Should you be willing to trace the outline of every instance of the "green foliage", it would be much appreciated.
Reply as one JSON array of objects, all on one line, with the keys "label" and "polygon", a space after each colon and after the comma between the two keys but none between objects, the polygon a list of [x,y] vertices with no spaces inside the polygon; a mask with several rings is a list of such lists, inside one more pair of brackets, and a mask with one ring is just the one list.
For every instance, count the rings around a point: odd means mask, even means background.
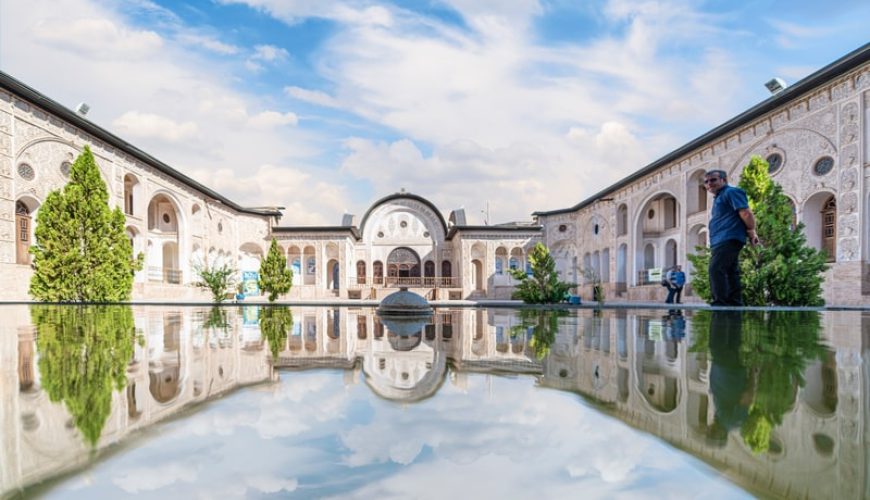
[{"label": "green foliage", "polygon": [[62,189],[50,192],[36,216],[35,243],[32,247],[34,273],[30,285],[30,293],[36,300],[56,302],[117,302],[130,300],[135,271],[142,268],[142,254],[134,259],[132,247],[125,231],[126,219],[120,208],[110,209],[108,192],[90,149],[87,145],[71,167],[69,181]]},{"label": "green foliage", "polygon": [[277,299],[279,295],[287,293],[292,286],[293,272],[289,268],[288,270],[286,257],[281,252],[275,239],[273,238],[271,244],[270,249],[266,257],[260,264],[258,283],[261,290],[268,292],[268,301],[273,302]]},{"label": "green foliage", "polygon": [[226,333],[229,327],[228,313],[221,307],[213,306],[208,313],[203,319],[203,328],[212,331],[218,331]]},{"label": "green foliage", "polygon": [[558,272],[555,268],[555,262],[546,246],[538,242],[529,253],[528,260],[533,274],[527,275],[523,269],[509,269],[511,276],[519,282],[513,295],[513,299],[520,299],[527,303],[540,304],[561,302],[565,297],[570,289],[576,286],[575,284],[563,282],[559,280]]},{"label": "green foliage", "polygon": [[217,303],[223,302],[226,298],[227,292],[233,288],[236,284],[237,270],[230,265],[225,263],[218,265],[209,265],[196,263],[193,267],[195,273],[199,276],[200,280],[196,282],[196,286],[207,289],[211,292],[213,301]]},{"label": "green foliage", "polygon": [[39,355],[40,382],[52,402],[63,402],[72,416],[74,423],[91,446],[95,446],[111,410],[112,391],[124,389],[126,382],[126,369],[133,356],[135,333],[132,309],[128,306],[76,306],[32,306],[31,316],[37,332],[37,348]]},{"label": "green foliage", "polygon": [[[692,317],[692,333],[693,343],[689,351],[707,355],[710,338],[716,335],[739,335],[740,339],[738,356],[740,366],[745,370],[750,384],[751,400],[748,409],[748,416],[741,426],[741,435],[748,446],[757,454],[767,450],[773,429],[782,423],[784,414],[793,408],[798,388],[805,385],[804,372],[810,363],[823,357],[827,350],[820,340],[821,325],[819,313],[812,311],[750,311],[741,313],[698,311]],[[737,331],[718,331],[712,326],[714,314],[739,314],[739,320],[729,325]]]},{"label": "green foliage", "polygon": [[586,282],[592,284],[593,290],[593,300],[601,307],[604,303],[604,291],[601,285],[600,273],[594,269],[584,269],[581,271]]},{"label": "green foliage", "polygon": [[529,346],[533,351],[537,359],[542,359],[549,354],[551,345],[555,340],[559,325],[559,318],[567,315],[567,311],[561,310],[523,309],[518,312],[520,323],[511,328],[511,337],[515,337],[528,335],[530,332]]},{"label": "green foliage", "polygon": [[279,353],[281,349],[286,343],[289,332],[293,326],[293,317],[292,312],[289,307],[266,307],[261,310],[259,318],[259,322],[261,333],[266,339],[270,347],[273,359],[277,359]]},{"label": "green foliage", "polygon": [[[742,172],[739,187],[746,191],[750,207],[755,216],[757,233],[761,243],[757,246],[748,245],[741,251],[740,262],[744,304],[754,306],[774,305],[793,306],[819,306],[824,304],[822,293],[823,272],[827,269],[826,254],[807,245],[803,222],[794,227],[792,205],[782,191],[782,187],[769,177],[767,161],[754,155]],[[705,300],[710,301],[711,295],[707,271],[709,263],[709,249],[705,247],[696,247],[697,254],[688,256],[693,268],[691,283],[693,291]]]}]

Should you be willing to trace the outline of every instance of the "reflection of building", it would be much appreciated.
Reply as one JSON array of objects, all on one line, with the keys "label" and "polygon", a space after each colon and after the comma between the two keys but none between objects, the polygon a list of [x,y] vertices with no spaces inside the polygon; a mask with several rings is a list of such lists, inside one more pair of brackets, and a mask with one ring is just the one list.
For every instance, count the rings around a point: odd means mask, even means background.
[{"label": "reflection of building", "polygon": [[808,244],[828,252],[831,269],[826,273],[825,298],[831,304],[864,304],[870,291],[867,278],[870,259],[867,244],[870,225],[865,221],[869,197],[863,181],[870,155],[870,43],[598,193],[570,208],[535,213],[545,229],[544,240],[558,258],[560,270],[568,274],[579,267],[599,274],[607,296],[638,300],[663,299],[665,290],[650,280],[647,270],[681,264],[691,271],[686,255],[707,242],[707,224],[712,201],[702,185],[704,171],[714,169],[726,170],[733,185],[753,154],[765,158],[775,181],[781,184],[794,207],[795,219],[804,223]]},{"label": "reflection of building", "polygon": [[[805,386],[793,386],[791,409],[784,415],[782,424],[774,427],[768,451],[756,455],[742,439],[739,428],[732,431],[722,447],[709,445],[708,435],[715,413],[709,378],[711,364],[706,352],[689,352],[692,336],[677,340],[662,332],[656,318],[638,316],[618,310],[600,317],[582,318],[562,330],[544,366],[542,385],[579,393],[604,405],[608,413],[636,428],[657,436],[711,464],[742,486],[763,496],[822,498],[860,498],[868,496],[867,475],[866,369],[862,369],[862,360],[870,350],[864,339],[854,335],[856,325],[866,323],[863,313],[846,313],[830,317],[825,330],[832,348],[819,360],[811,360],[803,375]],[[848,330],[830,322],[830,318],[852,326]]]},{"label": "reflection of building", "polygon": [[[575,392],[599,403],[596,407],[636,428],[655,435],[716,467],[742,486],[761,495],[848,498],[867,497],[868,369],[870,346],[854,329],[870,326],[870,314],[843,311],[825,316],[826,343],[833,346],[818,359],[810,360],[803,374],[804,384],[787,393],[791,405],[771,434],[770,450],[755,455],[734,428],[721,446],[710,446],[707,437],[716,413],[710,387],[711,362],[705,352],[690,352],[692,329],[688,327],[685,338],[672,335],[659,316],[637,315],[628,311],[581,311],[581,315],[560,318],[558,331],[546,357],[537,361],[531,336],[513,310],[439,309],[418,334],[402,337],[391,334],[370,308],[293,308],[293,322],[274,362],[255,324],[256,306],[248,306],[243,316],[231,308],[228,328],[202,326],[209,318],[200,311],[179,312],[160,307],[135,308],[136,327],[144,337],[127,368],[127,388],[113,395],[113,408],[97,446],[118,442],[130,432],[176,414],[184,408],[240,386],[274,379],[273,367],[300,370],[335,368],[346,370],[346,383],[358,383],[360,376],[377,395],[398,402],[414,402],[434,395],[446,382],[462,387],[469,373],[520,374],[535,376],[541,386]],[[89,452],[64,406],[52,403],[40,388],[37,351],[27,308],[7,306],[0,337],[0,492],[85,465]]]},{"label": "reflection of building", "polygon": [[373,310],[365,308],[350,309],[294,308],[294,326],[284,345],[280,347],[276,367],[303,369],[329,366],[356,370],[361,368],[366,382],[376,394],[388,399],[402,401],[416,401],[433,395],[445,380],[448,360],[453,368],[451,375],[453,383],[462,384],[464,372],[510,373],[540,374],[541,365],[530,351],[527,337],[502,333],[517,323],[511,311],[488,311],[469,309],[451,310],[437,309],[429,323],[422,324],[419,333],[408,336],[396,335],[383,325]]},{"label": "reflection of building", "polygon": [[[144,346],[136,344],[134,355],[127,368],[126,388],[112,394],[112,409],[104,425],[97,447],[101,448],[122,440],[131,433],[178,413],[192,404],[203,402],[241,386],[273,380],[273,370],[267,359],[268,351],[258,338],[246,341],[233,334],[235,326],[224,332],[219,329],[203,329],[201,320],[190,315],[155,307],[134,309],[137,331],[146,338]],[[91,451],[63,403],[53,403],[41,388],[34,332],[26,307],[6,308],[6,318],[12,321],[0,327],[0,396],[4,397],[0,410],[0,496],[7,492],[83,466],[91,461]]]}]

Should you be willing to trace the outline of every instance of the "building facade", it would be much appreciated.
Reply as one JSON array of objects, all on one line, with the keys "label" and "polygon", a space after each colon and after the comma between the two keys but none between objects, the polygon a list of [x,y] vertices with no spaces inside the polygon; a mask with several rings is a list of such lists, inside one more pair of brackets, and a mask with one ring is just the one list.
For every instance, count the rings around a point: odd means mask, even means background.
[{"label": "building facade", "polygon": [[[866,215],[870,201],[870,186],[867,179],[870,155],[870,43],[772,97],[571,208],[534,213],[544,230],[544,241],[557,257],[562,274],[582,278],[586,269],[599,276],[609,299],[662,300],[666,291],[649,271],[679,264],[694,272],[685,255],[708,243],[707,227],[712,200],[703,187],[704,171],[715,169],[727,171],[731,185],[739,183],[740,172],[754,154],[769,161],[771,174],[794,205],[795,219],[804,223],[808,244],[828,253],[830,268],[825,274],[824,299],[833,304],[866,304],[870,298],[870,232]],[[686,300],[700,300],[687,289]],[[585,285],[582,295],[591,295],[591,285]]]},{"label": "building facade", "polygon": [[256,273],[273,236],[278,240],[295,275],[290,299],[378,298],[402,285],[435,299],[510,298],[515,282],[509,277],[508,268],[524,268],[526,253],[540,239],[541,227],[528,222],[490,226],[467,226],[463,210],[452,211],[448,220],[429,200],[403,191],[376,201],[357,225],[354,216],[346,215],[340,226],[290,227],[277,225],[282,214],[279,208],[245,208],[191,179],[6,74],[0,73],[0,273],[6,286],[0,288],[0,300],[29,300],[28,286],[32,272],[29,249],[34,240],[36,215],[47,194],[67,183],[70,166],[86,144],[90,146],[110,194],[110,206],[122,208],[127,220],[127,233],[136,254],[144,254],[145,266],[135,276],[133,300],[205,300],[210,296],[194,285],[198,281],[197,266],[230,265],[244,273]]}]

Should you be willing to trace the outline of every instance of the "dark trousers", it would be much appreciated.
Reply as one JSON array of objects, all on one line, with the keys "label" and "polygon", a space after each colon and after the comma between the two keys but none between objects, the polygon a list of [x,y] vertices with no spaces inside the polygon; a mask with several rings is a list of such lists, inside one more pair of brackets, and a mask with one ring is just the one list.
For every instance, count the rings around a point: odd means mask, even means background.
[{"label": "dark trousers", "polygon": [[709,279],[712,298],[711,305],[718,306],[743,306],[739,264],[739,254],[744,244],[737,240],[728,240],[712,248],[712,253],[709,265]]},{"label": "dark trousers", "polygon": [[666,303],[680,303],[681,299],[681,295],[683,288],[682,286],[678,287],[668,286],[668,294],[666,299]]}]

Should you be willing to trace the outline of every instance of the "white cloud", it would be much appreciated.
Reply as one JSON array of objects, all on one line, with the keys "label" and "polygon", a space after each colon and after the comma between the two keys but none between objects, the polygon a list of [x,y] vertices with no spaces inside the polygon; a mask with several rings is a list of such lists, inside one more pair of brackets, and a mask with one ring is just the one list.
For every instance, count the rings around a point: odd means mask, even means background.
[{"label": "white cloud", "polygon": [[292,479],[287,480],[275,476],[267,475],[257,475],[245,477],[244,481],[246,485],[264,493],[277,493],[282,491],[291,492],[295,491],[298,486],[298,479]]},{"label": "white cloud", "polygon": [[192,33],[182,33],[176,38],[183,43],[201,47],[217,54],[226,55],[233,55],[239,53],[241,49],[236,46],[222,42],[212,37],[204,35]]},{"label": "white cloud", "polygon": [[298,125],[298,120],[297,115],[291,112],[283,113],[273,111],[264,111],[252,116],[248,120],[248,125],[255,128],[261,129],[287,125]]},{"label": "white cloud", "polygon": [[270,45],[258,45],[254,47],[254,52],[250,58],[254,60],[273,62],[283,60],[289,57],[289,53],[285,49]]},{"label": "white cloud", "polygon": [[326,107],[338,107],[339,103],[336,99],[326,93],[321,91],[305,89],[293,86],[288,86],[284,88],[284,92],[288,95],[299,100]]},{"label": "white cloud", "polygon": [[176,462],[148,467],[139,467],[127,470],[121,475],[114,478],[112,482],[127,493],[134,493],[153,491],[180,482],[192,483],[197,480],[198,474],[196,466],[180,462]]},{"label": "white cloud", "polygon": [[128,111],[113,121],[113,125],[121,135],[125,135],[135,138],[154,138],[169,142],[177,142],[187,140],[196,136],[198,132],[198,125],[191,121],[179,123],[169,118],[154,114],[135,111]]},{"label": "white cloud", "polygon": [[85,18],[69,19],[52,18],[38,20],[33,24],[32,35],[36,42],[51,45],[58,49],[100,59],[122,57],[138,59],[155,54],[163,45],[163,39],[153,31],[131,29],[121,26],[106,18]]}]

